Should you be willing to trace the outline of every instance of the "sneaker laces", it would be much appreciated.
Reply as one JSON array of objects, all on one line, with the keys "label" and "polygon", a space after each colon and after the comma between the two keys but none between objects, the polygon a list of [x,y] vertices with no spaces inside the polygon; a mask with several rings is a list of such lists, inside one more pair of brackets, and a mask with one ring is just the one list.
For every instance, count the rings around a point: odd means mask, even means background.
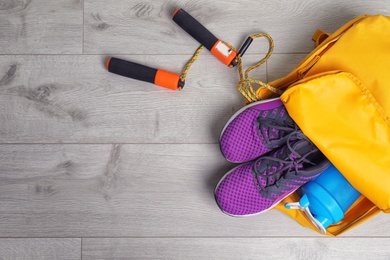
[{"label": "sneaker laces", "polygon": [[[257,188],[261,191],[270,186],[274,185],[279,188],[279,183],[280,179],[284,178],[288,174],[292,174],[299,175],[300,170],[303,166],[301,165],[304,163],[315,165],[316,164],[307,159],[308,156],[318,151],[318,147],[317,149],[313,144],[311,150],[302,155],[297,152],[291,145],[292,141],[305,139],[312,145],[311,141],[300,131],[296,131],[295,135],[289,135],[287,141],[286,149],[289,151],[289,155],[287,159],[282,159],[270,156],[265,156],[261,157],[255,161],[254,172],[255,184]],[[266,168],[260,167],[259,166],[266,161]],[[275,171],[275,167],[280,168]],[[264,185],[261,179],[265,181]],[[281,153],[285,153],[284,149]]]},{"label": "sneaker laces", "polygon": [[[282,124],[276,122],[275,119],[267,118],[258,118],[257,121],[257,128],[261,135],[264,139],[267,145],[272,146],[278,142],[279,142],[300,131],[297,125],[293,122],[286,122],[286,120],[282,120]],[[270,135],[272,131],[272,129],[278,130],[279,134],[279,138],[277,139],[270,140]],[[288,134],[283,136],[280,134],[281,132],[288,133]]]}]

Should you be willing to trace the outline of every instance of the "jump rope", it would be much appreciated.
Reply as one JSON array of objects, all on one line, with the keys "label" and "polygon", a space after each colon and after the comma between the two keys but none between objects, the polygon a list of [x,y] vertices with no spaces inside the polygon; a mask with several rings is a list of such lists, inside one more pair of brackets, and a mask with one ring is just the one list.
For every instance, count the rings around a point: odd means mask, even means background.
[{"label": "jump rope", "polygon": [[[207,49],[224,64],[231,68],[237,66],[240,79],[238,83],[238,91],[250,102],[258,101],[260,98],[253,86],[255,84],[259,86],[259,89],[265,88],[277,94],[281,94],[280,90],[276,89],[268,84],[256,79],[249,78],[249,72],[257,68],[267,61],[273,52],[274,44],[273,40],[270,35],[263,33],[256,34],[249,36],[238,51],[231,45],[219,39],[215,36],[197,20],[184,10],[180,8],[174,12],[173,19],[179,26],[201,44],[201,45],[195,52],[190,60],[188,61],[180,75],[166,70],[152,68],[147,66],[132,62],[112,57],[107,60],[106,67],[108,71],[119,75],[150,83],[173,90],[182,90],[185,84],[185,80],[188,72],[193,63],[197,60],[199,53],[205,48]],[[255,38],[264,37],[268,39],[269,45],[268,51],[264,58],[254,65],[248,68],[243,73],[242,57]]]}]

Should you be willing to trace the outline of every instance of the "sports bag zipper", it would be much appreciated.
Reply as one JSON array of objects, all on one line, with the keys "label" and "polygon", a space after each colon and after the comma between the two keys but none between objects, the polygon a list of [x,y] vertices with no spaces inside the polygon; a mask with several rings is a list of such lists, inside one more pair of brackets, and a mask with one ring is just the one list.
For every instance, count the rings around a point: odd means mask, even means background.
[{"label": "sports bag zipper", "polygon": [[328,71],[320,73],[304,78],[296,80],[294,83],[289,86],[289,88],[295,87],[295,86],[312,80],[318,78],[329,75],[333,75],[344,72],[340,70],[331,70],[333,71]]},{"label": "sports bag zipper", "polygon": [[298,70],[298,79],[296,80],[302,79],[313,66],[317,63],[320,58],[320,55],[316,55],[306,66]]}]

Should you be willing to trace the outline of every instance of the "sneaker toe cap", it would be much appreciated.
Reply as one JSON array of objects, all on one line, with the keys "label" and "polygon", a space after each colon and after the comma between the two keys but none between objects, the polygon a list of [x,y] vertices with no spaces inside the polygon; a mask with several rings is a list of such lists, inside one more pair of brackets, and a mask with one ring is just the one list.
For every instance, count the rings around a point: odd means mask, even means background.
[{"label": "sneaker toe cap", "polygon": [[232,216],[242,216],[256,214],[268,208],[273,202],[262,197],[254,183],[251,164],[246,165],[242,165],[235,168],[231,173],[226,175],[216,188],[215,195],[217,203],[223,212]]},{"label": "sneaker toe cap", "polygon": [[222,134],[220,140],[220,145],[222,153],[227,160],[231,162],[238,163],[244,162],[252,160],[265,153],[269,151],[269,149],[265,147],[257,132],[256,126],[254,122],[258,116],[247,116],[243,115],[234,119],[226,128]]}]

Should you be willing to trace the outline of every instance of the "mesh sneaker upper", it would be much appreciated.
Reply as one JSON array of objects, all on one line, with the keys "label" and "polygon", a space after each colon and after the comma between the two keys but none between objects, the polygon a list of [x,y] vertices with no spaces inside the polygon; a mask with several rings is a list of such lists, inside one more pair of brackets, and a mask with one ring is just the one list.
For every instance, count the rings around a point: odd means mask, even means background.
[{"label": "mesh sneaker upper", "polygon": [[298,128],[287,112],[279,98],[270,100],[255,102],[239,111],[230,119],[221,134],[220,142],[221,152],[228,161],[239,163],[250,161],[284,144],[289,134],[297,130]]},{"label": "mesh sneaker upper", "polygon": [[304,138],[288,142],[285,146],[278,149],[268,156],[264,156],[253,162],[238,166],[225,175],[218,185],[215,191],[216,200],[221,210],[227,214],[234,216],[240,216],[257,214],[267,210],[274,206],[284,198],[315,177],[329,166],[329,162],[315,146],[308,139]]}]

